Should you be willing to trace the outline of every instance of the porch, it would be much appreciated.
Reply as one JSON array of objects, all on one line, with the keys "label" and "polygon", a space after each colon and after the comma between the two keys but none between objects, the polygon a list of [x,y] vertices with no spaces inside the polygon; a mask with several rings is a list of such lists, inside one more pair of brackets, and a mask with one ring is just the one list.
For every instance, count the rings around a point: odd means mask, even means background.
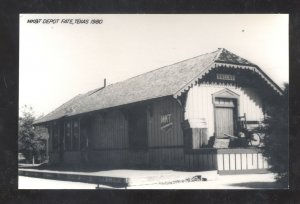
[{"label": "porch", "polygon": [[211,148],[199,149],[193,150],[186,152],[184,162],[185,160],[185,167],[189,170],[193,171],[206,170],[217,170],[219,174],[223,175],[226,174],[234,174],[257,173],[266,173],[270,167],[266,159],[262,154],[258,148],[250,147],[252,148],[231,148],[221,149]]}]

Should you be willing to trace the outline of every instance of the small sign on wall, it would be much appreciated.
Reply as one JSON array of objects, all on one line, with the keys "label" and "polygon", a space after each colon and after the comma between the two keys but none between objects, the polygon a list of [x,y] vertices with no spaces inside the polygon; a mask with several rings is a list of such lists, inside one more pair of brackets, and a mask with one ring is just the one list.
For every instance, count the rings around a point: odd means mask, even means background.
[{"label": "small sign on wall", "polygon": [[217,74],[217,79],[220,80],[235,81],[235,75],[229,74]]},{"label": "small sign on wall", "polygon": [[160,127],[161,129],[166,130],[170,128],[173,124],[173,119],[172,114],[162,114],[161,117],[161,127]]}]

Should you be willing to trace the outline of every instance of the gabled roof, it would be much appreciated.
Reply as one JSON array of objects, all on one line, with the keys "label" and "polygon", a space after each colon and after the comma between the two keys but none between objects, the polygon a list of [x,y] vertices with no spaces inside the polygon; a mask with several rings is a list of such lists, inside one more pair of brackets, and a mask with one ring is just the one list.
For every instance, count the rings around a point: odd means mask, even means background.
[{"label": "gabled roof", "polygon": [[217,62],[224,63],[228,63],[232,64],[241,65],[256,66],[256,65],[241,57],[234,54],[223,48],[221,48],[219,49],[219,53],[218,55],[214,61]]},{"label": "gabled roof", "polygon": [[205,54],[154,70],[117,83],[106,86],[108,87],[93,90],[84,94],[80,94],[56,109],[45,116],[35,121],[35,124],[41,123],[57,119],[62,117],[75,115],[98,110],[119,106],[146,100],[167,96],[172,96],[177,97],[187,90],[200,78],[211,69],[220,65],[232,66],[238,68],[249,68],[255,70],[260,73],[261,76],[266,76],[267,82],[276,88],[280,88],[258,68],[258,66],[222,48],[210,53]]}]

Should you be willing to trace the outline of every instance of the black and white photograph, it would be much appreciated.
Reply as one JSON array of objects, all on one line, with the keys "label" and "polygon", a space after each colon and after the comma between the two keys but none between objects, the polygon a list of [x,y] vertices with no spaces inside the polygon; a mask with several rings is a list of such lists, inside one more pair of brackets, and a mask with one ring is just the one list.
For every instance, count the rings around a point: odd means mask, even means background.
[{"label": "black and white photograph", "polygon": [[289,14],[30,14],[24,13],[19,15],[19,107],[18,130],[18,189],[165,189],[289,189],[289,107],[288,103],[289,83]]}]

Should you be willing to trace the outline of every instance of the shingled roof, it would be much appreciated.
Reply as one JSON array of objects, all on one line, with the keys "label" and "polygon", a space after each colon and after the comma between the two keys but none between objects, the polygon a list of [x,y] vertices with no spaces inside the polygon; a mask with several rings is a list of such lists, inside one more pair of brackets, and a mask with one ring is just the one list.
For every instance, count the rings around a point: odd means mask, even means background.
[{"label": "shingled roof", "polygon": [[80,94],[43,117],[34,122],[37,124],[57,119],[62,117],[76,115],[88,112],[119,106],[141,101],[167,96],[172,96],[176,97],[189,88],[191,83],[205,74],[211,69],[217,66],[218,63],[225,64],[229,66],[256,69],[265,80],[276,88],[280,88],[258,68],[258,66],[230,52],[223,48],[216,51],[205,54],[154,70],[117,83],[109,85],[103,88],[95,89],[84,94]]}]

